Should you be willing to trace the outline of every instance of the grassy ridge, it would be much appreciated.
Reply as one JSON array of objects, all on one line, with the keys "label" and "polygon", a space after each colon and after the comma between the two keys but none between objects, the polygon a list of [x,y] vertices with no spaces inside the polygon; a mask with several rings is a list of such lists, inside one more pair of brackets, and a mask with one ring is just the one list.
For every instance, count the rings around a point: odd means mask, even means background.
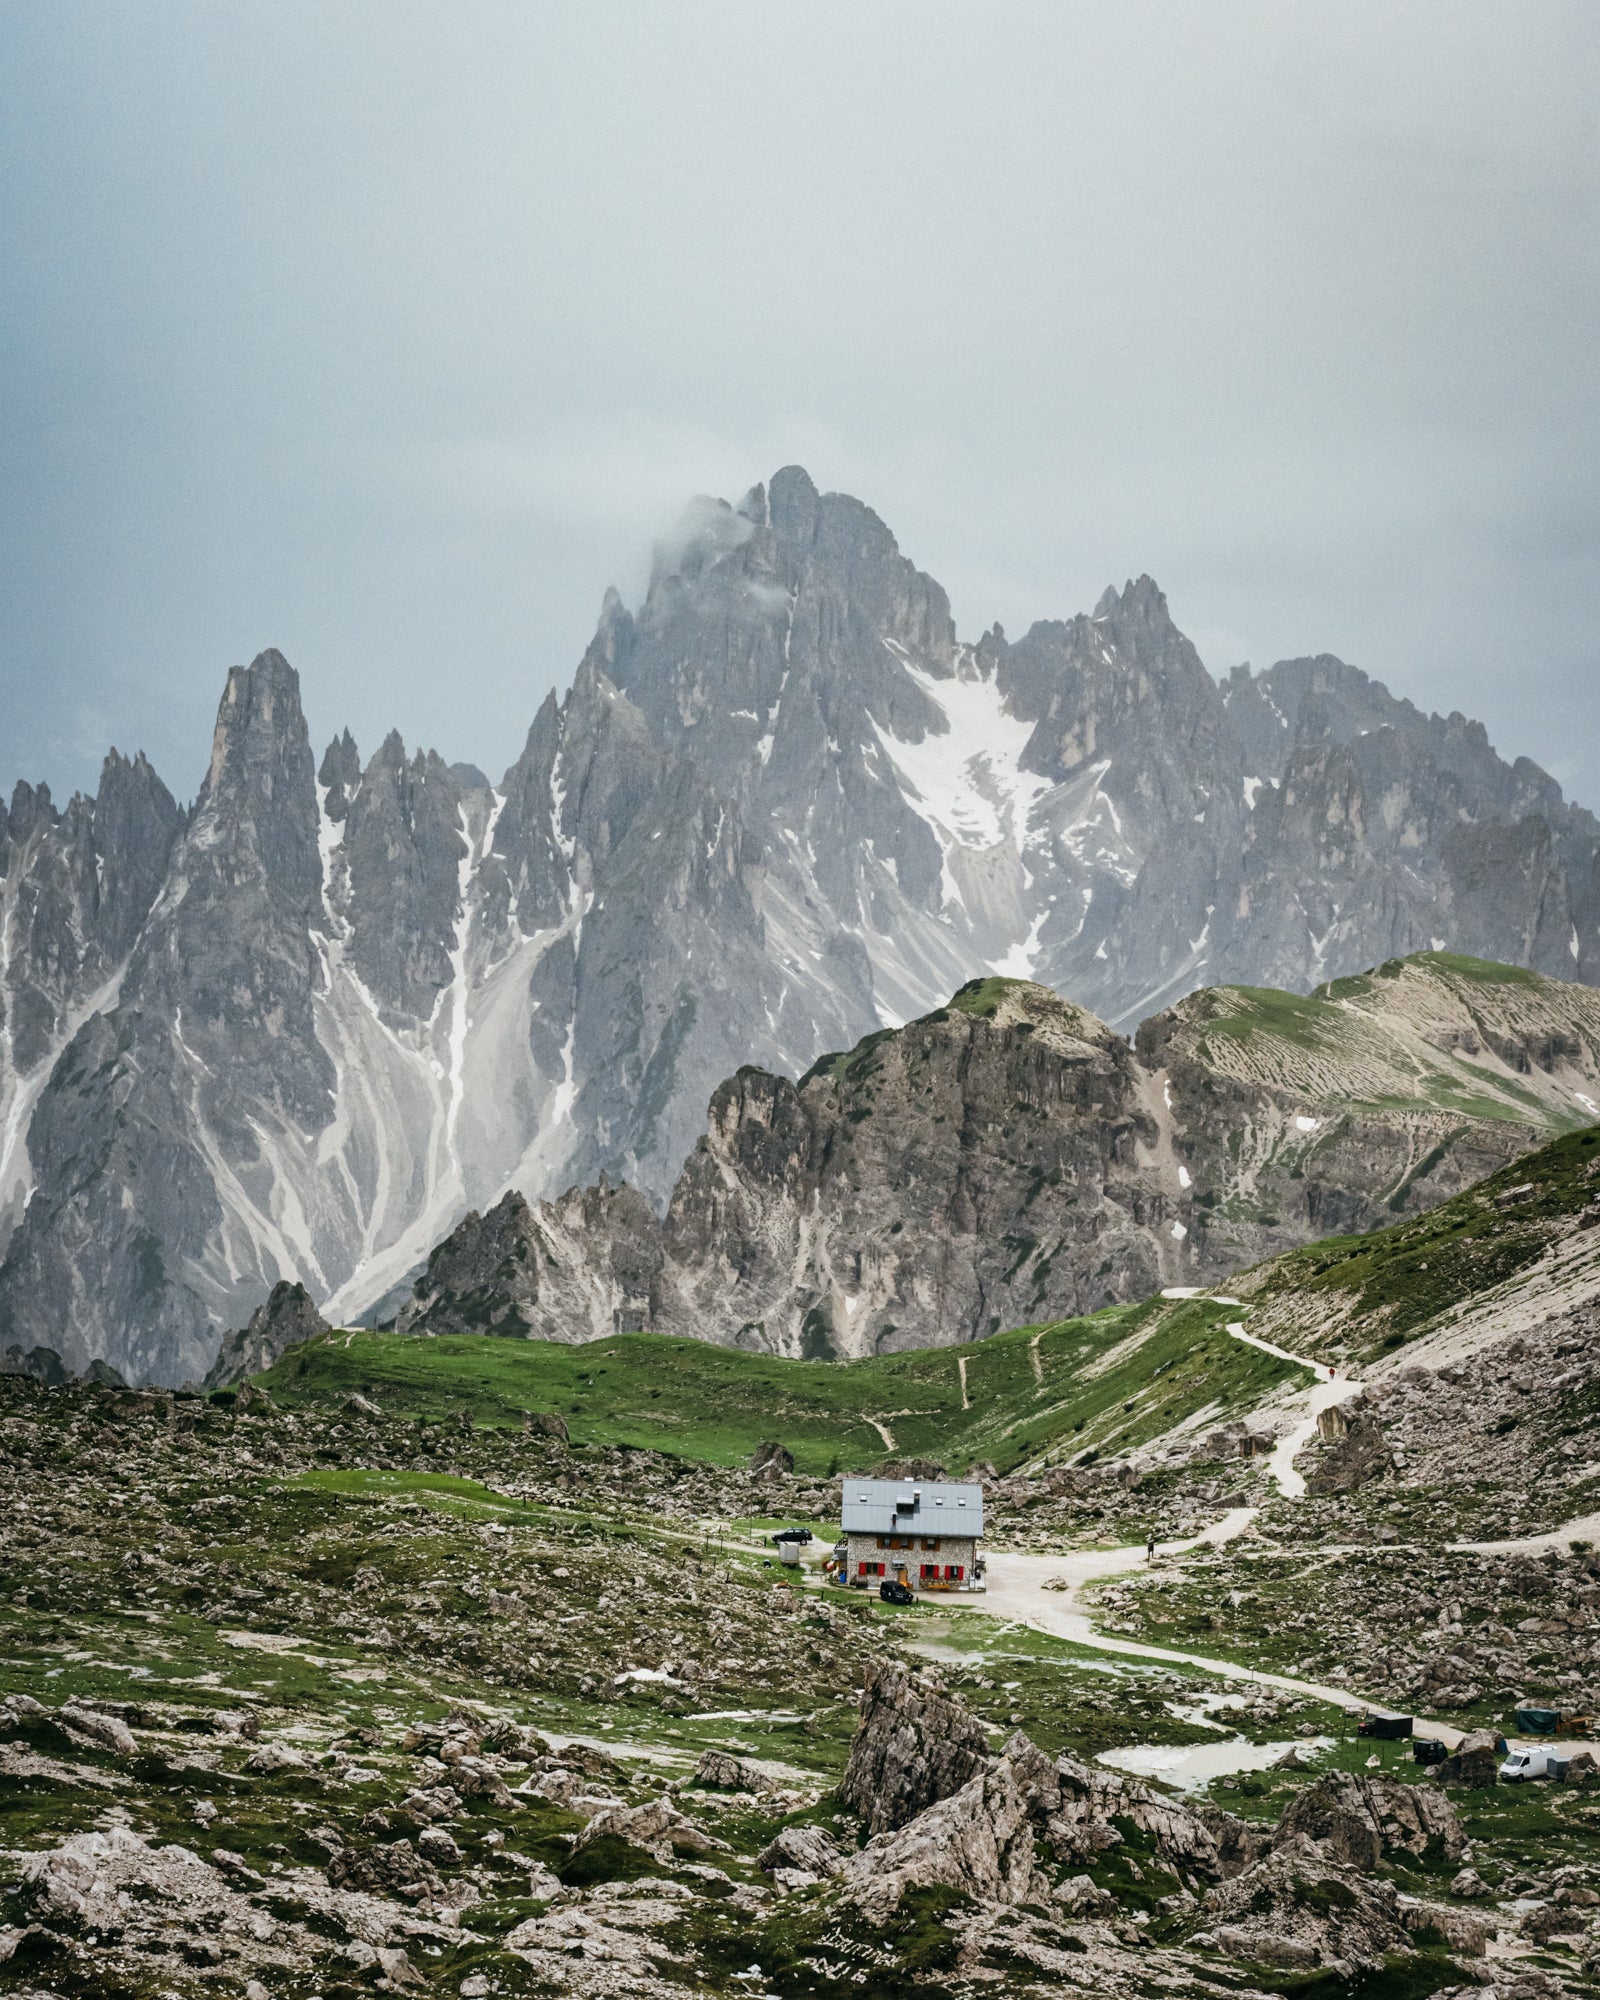
[{"label": "grassy ridge", "polygon": [[1003,1471],[1038,1455],[1129,1448],[1204,1408],[1231,1415],[1302,1372],[1231,1339],[1222,1326],[1231,1309],[1200,1302],[1152,1301],[1046,1326],[1015,1329],[963,1347],[893,1355],[845,1364],[784,1360],[656,1334],[624,1334],[584,1346],[464,1335],[429,1339],[365,1332],[337,1333],[296,1347],[260,1379],[280,1406],[328,1408],[358,1391],[392,1414],[439,1421],[468,1410],[477,1426],[519,1425],[526,1411],[556,1411],[579,1443],[630,1445],[723,1465],[740,1464],[765,1439],[779,1438],[794,1453],[798,1470],[814,1474],[859,1470],[893,1456],[932,1456],[954,1471],[988,1459]]},{"label": "grassy ridge", "polygon": [[[282,1407],[332,1408],[357,1391],[393,1415],[438,1422],[468,1412],[477,1426],[517,1426],[529,1410],[560,1413],[576,1443],[648,1448],[721,1466],[744,1463],[763,1439],[781,1439],[807,1475],[863,1470],[892,1457],[929,1457],[958,1472],[986,1459],[1005,1472],[1026,1461],[1126,1451],[1204,1411],[1201,1428],[1249,1410],[1278,1385],[1308,1381],[1305,1372],[1229,1338],[1223,1325],[1238,1309],[1200,1300],[1117,1306],[1087,1317],[1007,1331],[967,1345],[842,1363],[777,1359],[682,1338],[630,1333],[583,1345],[471,1336],[425,1339],[362,1331],[338,1332],[295,1348],[260,1380]],[[1600,1199],[1600,1126],[1568,1135],[1422,1216],[1369,1236],[1329,1239],[1279,1258],[1246,1281],[1258,1305],[1307,1304],[1304,1336],[1282,1329],[1274,1336],[1299,1351],[1318,1352],[1319,1295],[1355,1293],[1357,1338],[1375,1354],[1531,1265]]]}]

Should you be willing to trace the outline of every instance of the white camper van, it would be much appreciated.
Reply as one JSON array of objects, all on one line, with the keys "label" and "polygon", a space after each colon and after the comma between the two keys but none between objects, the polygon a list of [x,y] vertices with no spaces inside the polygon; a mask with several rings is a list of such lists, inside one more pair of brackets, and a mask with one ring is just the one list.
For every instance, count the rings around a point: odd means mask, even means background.
[{"label": "white camper van", "polygon": [[1506,1782],[1518,1782],[1540,1778],[1555,1778],[1560,1777],[1567,1753],[1548,1748],[1512,1748],[1499,1768],[1499,1777]]}]

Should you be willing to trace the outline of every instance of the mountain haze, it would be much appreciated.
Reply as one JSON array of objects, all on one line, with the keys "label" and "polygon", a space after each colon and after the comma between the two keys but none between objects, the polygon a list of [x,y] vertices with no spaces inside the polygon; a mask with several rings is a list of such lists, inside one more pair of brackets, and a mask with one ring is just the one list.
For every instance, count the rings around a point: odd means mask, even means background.
[{"label": "mountain haze", "polygon": [[330,1319],[349,1320],[401,1294],[435,1243],[509,1187],[536,1201],[575,1186],[629,1182],[574,1201],[661,1205],[701,1132],[705,1102],[742,1065],[797,1076],[824,1050],[924,1016],[975,974],[1039,980],[1114,1027],[1129,1027],[1208,980],[1304,989],[1339,970],[1443,946],[1590,983],[1600,977],[1600,830],[1533,764],[1502,762],[1475,723],[1424,715],[1330,656],[1213,681],[1148,577],[1107,592],[1092,614],[963,643],[941,587],[907,560],[872,510],[788,467],[734,506],[703,501],[662,551],[636,613],[611,594],[568,695],[547,697],[500,783],[389,738],[364,760],[347,732],[315,757],[292,668],[274,651],[230,672],[205,783],[185,814],[143,760],[109,759],[99,795],[57,812],[44,790],[21,787],[0,824],[0,1351],[50,1349],[77,1373],[101,1359],[136,1380],[196,1379],[280,1281],[302,1282]]}]

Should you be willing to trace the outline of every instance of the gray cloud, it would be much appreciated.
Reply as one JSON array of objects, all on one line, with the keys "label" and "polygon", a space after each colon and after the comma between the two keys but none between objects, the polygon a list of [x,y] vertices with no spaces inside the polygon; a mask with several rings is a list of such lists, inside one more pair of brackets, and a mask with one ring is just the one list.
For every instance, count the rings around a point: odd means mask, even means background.
[{"label": "gray cloud", "polygon": [[0,361],[8,394],[0,589],[1,773],[92,785],[103,739],[149,750],[176,790],[194,788],[224,667],[274,643],[298,664],[319,735],[349,722],[367,748],[389,727],[498,771],[547,686],[566,684],[609,582],[635,596],[689,494],[737,494],[789,458],[871,502],[950,591],[963,630],[1083,609],[1108,581],[1151,570],[1214,669],[1324,648],[1354,659],[1422,703],[1480,714],[1503,751],[1533,755],[1597,804],[1596,153],[1588,94],[1600,55],[1600,16],[1583,4],[1102,5],[815,0],[564,8],[266,4],[60,5],[0,17]]}]

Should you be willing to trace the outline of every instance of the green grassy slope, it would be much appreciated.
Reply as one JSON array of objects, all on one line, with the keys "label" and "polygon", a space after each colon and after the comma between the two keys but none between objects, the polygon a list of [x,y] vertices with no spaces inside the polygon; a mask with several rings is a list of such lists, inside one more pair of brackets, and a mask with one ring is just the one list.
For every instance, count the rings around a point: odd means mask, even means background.
[{"label": "green grassy slope", "polygon": [[854,1471],[894,1456],[932,1456],[954,1471],[986,1458],[1003,1470],[1046,1452],[1056,1456],[1129,1448],[1204,1408],[1233,1415],[1300,1371],[1231,1339],[1222,1328],[1230,1310],[1205,1303],[1153,1301],[1043,1327],[1016,1329],[961,1348],[908,1353],[845,1364],[782,1360],[664,1336],[631,1333],[583,1346],[469,1336],[423,1339],[360,1331],[334,1334],[296,1347],[260,1380],[282,1407],[329,1408],[357,1390],[393,1414],[438,1420],[468,1409],[477,1425],[518,1425],[524,1411],[557,1411],[577,1442],[627,1444],[731,1466],[747,1459],[763,1439],[781,1439],[804,1472]]},{"label": "green grassy slope", "polygon": [[[526,1411],[557,1411],[578,1443],[629,1445],[726,1466],[745,1462],[763,1439],[781,1439],[805,1474],[864,1470],[891,1457],[932,1457],[957,1472],[986,1459],[1005,1472],[1025,1462],[1126,1451],[1203,1411],[1202,1429],[1249,1410],[1278,1385],[1305,1381],[1304,1372],[1231,1339],[1224,1327],[1239,1309],[1203,1299],[1112,1307],[1089,1317],[1007,1331],[963,1347],[912,1352],[847,1363],[785,1360],[657,1334],[626,1334],[584,1345],[465,1336],[425,1339],[362,1331],[337,1332],[295,1348],[260,1380],[281,1407],[330,1409],[358,1391],[392,1415],[439,1421],[468,1411],[478,1426],[517,1426]],[[1600,1126],[1562,1137],[1421,1217],[1367,1236],[1328,1239],[1274,1260],[1239,1282],[1257,1311],[1252,1328],[1295,1351],[1318,1357],[1334,1336],[1341,1350],[1371,1357],[1425,1330],[1446,1314],[1534,1266],[1552,1243],[1600,1218]]]},{"label": "green grassy slope", "polygon": [[1375,1353],[1414,1337],[1447,1314],[1527,1271],[1559,1240],[1600,1224],[1600,1127],[1590,1126],[1516,1160],[1496,1174],[1420,1216],[1381,1232],[1324,1240],[1276,1259],[1240,1282],[1250,1298],[1271,1309],[1277,1329],[1296,1313],[1303,1323],[1303,1343],[1295,1351],[1318,1353],[1317,1326],[1331,1308],[1349,1303],[1353,1309],[1341,1329],[1344,1339]]}]

